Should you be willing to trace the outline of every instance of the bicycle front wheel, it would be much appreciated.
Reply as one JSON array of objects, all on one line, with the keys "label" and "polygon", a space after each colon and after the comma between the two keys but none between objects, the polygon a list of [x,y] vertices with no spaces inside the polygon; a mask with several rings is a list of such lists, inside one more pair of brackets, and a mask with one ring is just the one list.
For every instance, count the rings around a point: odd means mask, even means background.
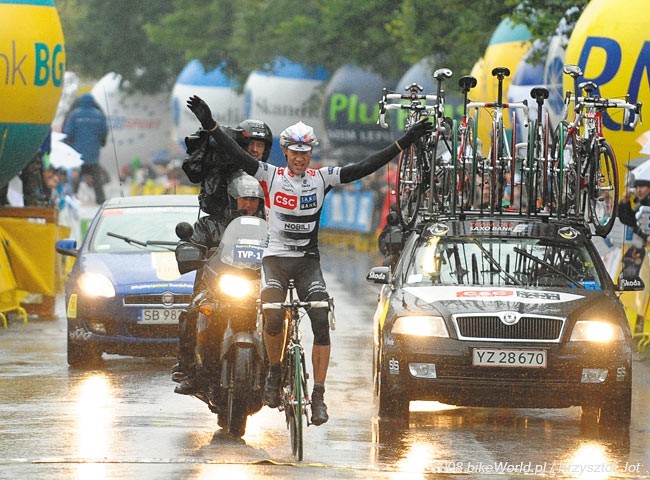
[{"label": "bicycle front wheel", "polygon": [[397,203],[397,213],[401,224],[405,229],[409,229],[415,224],[422,197],[421,190],[421,186],[423,172],[419,163],[420,161],[416,145],[413,144],[400,153],[398,164],[398,173],[396,203]]},{"label": "bicycle front wheel", "polygon": [[592,160],[591,174],[589,181],[589,209],[591,222],[594,224],[595,233],[602,237],[606,237],[612,230],[616,217],[616,211],[619,193],[618,188],[618,173],[617,166],[613,150],[610,144],[606,141],[602,141],[596,148]]},{"label": "bicycle front wheel", "polygon": [[292,350],[290,361],[290,389],[291,393],[290,398],[290,407],[286,409],[287,419],[290,433],[292,453],[299,462],[303,459],[303,421],[304,399],[304,392],[303,388],[304,384],[301,350],[297,347]]}]

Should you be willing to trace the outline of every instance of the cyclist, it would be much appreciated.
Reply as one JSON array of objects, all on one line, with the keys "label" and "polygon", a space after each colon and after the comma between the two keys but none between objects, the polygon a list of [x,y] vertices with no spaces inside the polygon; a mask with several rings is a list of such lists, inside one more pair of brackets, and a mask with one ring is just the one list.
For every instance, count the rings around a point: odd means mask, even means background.
[{"label": "cyclist", "polygon": [[[218,246],[222,232],[233,217],[233,212],[246,208],[245,203],[253,203],[252,199],[247,200],[234,196],[228,189],[227,180],[236,177],[241,170],[237,166],[216,160],[221,154],[218,150],[216,144],[205,130],[200,130],[186,139],[188,155],[182,166],[190,181],[202,184],[199,198],[200,208],[209,215],[199,219],[194,226],[194,231],[191,241],[209,248]],[[193,372],[193,365],[197,312],[186,314],[179,319],[179,353],[178,362],[172,369],[172,379],[180,383],[175,389],[175,393],[190,394],[196,390],[196,384]],[[240,123],[236,129],[226,128],[229,135],[243,148],[259,161],[266,161],[270,155],[273,139],[271,130],[266,123],[253,119],[247,119]],[[246,214],[257,214],[263,217],[263,203],[256,200],[255,207],[249,206]],[[199,290],[199,272],[197,272],[194,292]],[[248,181],[247,191],[254,191],[253,185]],[[239,206],[232,204],[237,197]],[[259,182],[250,178],[258,187]],[[253,197],[259,196],[256,192]]]},{"label": "cyclist", "polygon": [[[188,107],[196,116],[205,130],[210,131],[217,144],[227,153],[223,158],[235,163],[260,181],[264,190],[269,226],[269,243],[263,255],[263,285],[261,297],[263,304],[284,302],[289,279],[294,278],[299,298],[305,301],[317,301],[329,298],[320,266],[318,243],[319,221],[324,197],[332,187],[342,183],[350,183],[376,171],[419,138],[434,128],[427,118],[415,124],[397,141],[359,162],[340,167],[309,168],[313,148],[318,142],[312,127],[300,122],[286,128],[280,135],[280,142],[288,167],[279,167],[258,161],[241,149],[220,127],[214,120],[209,106],[198,96],[191,96],[187,103]],[[314,336],[312,354],[314,385],[311,400],[313,425],[321,425],[329,419],[324,399],[325,383],[330,357],[330,342],[328,318],[328,308],[314,308],[309,312]],[[265,322],[264,338],[270,365],[264,392],[264,401],[271,408],[279,407],[281,374],[280,360],[283,343],[283,315],[281,309],[264,308]]]}]

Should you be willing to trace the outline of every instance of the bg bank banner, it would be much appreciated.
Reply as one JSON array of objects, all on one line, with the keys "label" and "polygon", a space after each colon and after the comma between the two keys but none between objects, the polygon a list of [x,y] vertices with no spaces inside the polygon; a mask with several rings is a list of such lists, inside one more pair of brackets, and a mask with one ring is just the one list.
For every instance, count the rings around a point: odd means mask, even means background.
[{"label": "bg bank banner", "polygon": [[32,158],[46,137],[55,114],[62,90],[65,68],[65,58],[64,39],[57,11],[52,0],[0,1],[0,186],[6,185]]}]

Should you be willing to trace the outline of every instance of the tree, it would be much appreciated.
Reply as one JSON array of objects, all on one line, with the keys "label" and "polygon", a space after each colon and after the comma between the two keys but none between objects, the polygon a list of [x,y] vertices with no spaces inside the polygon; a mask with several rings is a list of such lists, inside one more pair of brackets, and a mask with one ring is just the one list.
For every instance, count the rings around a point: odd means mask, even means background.
[{"label": "tree", "polygon": [[332,72],[344,64],[352,63],[373,69],[387,78],[396,78],[420,59],[434,55],[439,65],[450,68],[459,75],[468,73],[485,50],[496,26],[507,16],[527,25],[535,38],[550,37],[567,9],[572,6],[584,7],[588,0],[453,0],[327,0],[237,0],[161,0],[157,2],[117,0],[57,0],[64,30],[69,68],[81,74],[98,77],[111,71],[119,73],[137,89],[147,91],[169,88],[184,65],[192,59],[199,59],[208,69],[221,66],[243,84],[251,70],[266,69],[278,56],[306,66],[323,67]]},{"label": "tree", "polygon": [[150,40],[145,29],[148,22],[157,21],[172,8],[173,0],[143,1],[121,0],[57,0],[57,6],[65,37],[66,47],[67,69],[74,71],[80,75],[98,78],[109,72],[119,73],[133,89],[151,93],[170,88],[184,61],[183,55],[166,45],[158,44]]}]

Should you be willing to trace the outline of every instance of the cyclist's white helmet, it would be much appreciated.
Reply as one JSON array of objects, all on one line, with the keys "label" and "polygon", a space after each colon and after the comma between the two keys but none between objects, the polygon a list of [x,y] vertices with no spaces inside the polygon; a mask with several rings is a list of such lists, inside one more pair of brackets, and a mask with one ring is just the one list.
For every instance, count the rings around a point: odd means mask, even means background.
[{"label": "cyclist's white helmet", "polygon": [[319,144],[312,127],[305,124],[301,121],[288,127],[280,133],[280,144],[282,148],[287,148],[294,151],[311,151],[313,147]]}]

